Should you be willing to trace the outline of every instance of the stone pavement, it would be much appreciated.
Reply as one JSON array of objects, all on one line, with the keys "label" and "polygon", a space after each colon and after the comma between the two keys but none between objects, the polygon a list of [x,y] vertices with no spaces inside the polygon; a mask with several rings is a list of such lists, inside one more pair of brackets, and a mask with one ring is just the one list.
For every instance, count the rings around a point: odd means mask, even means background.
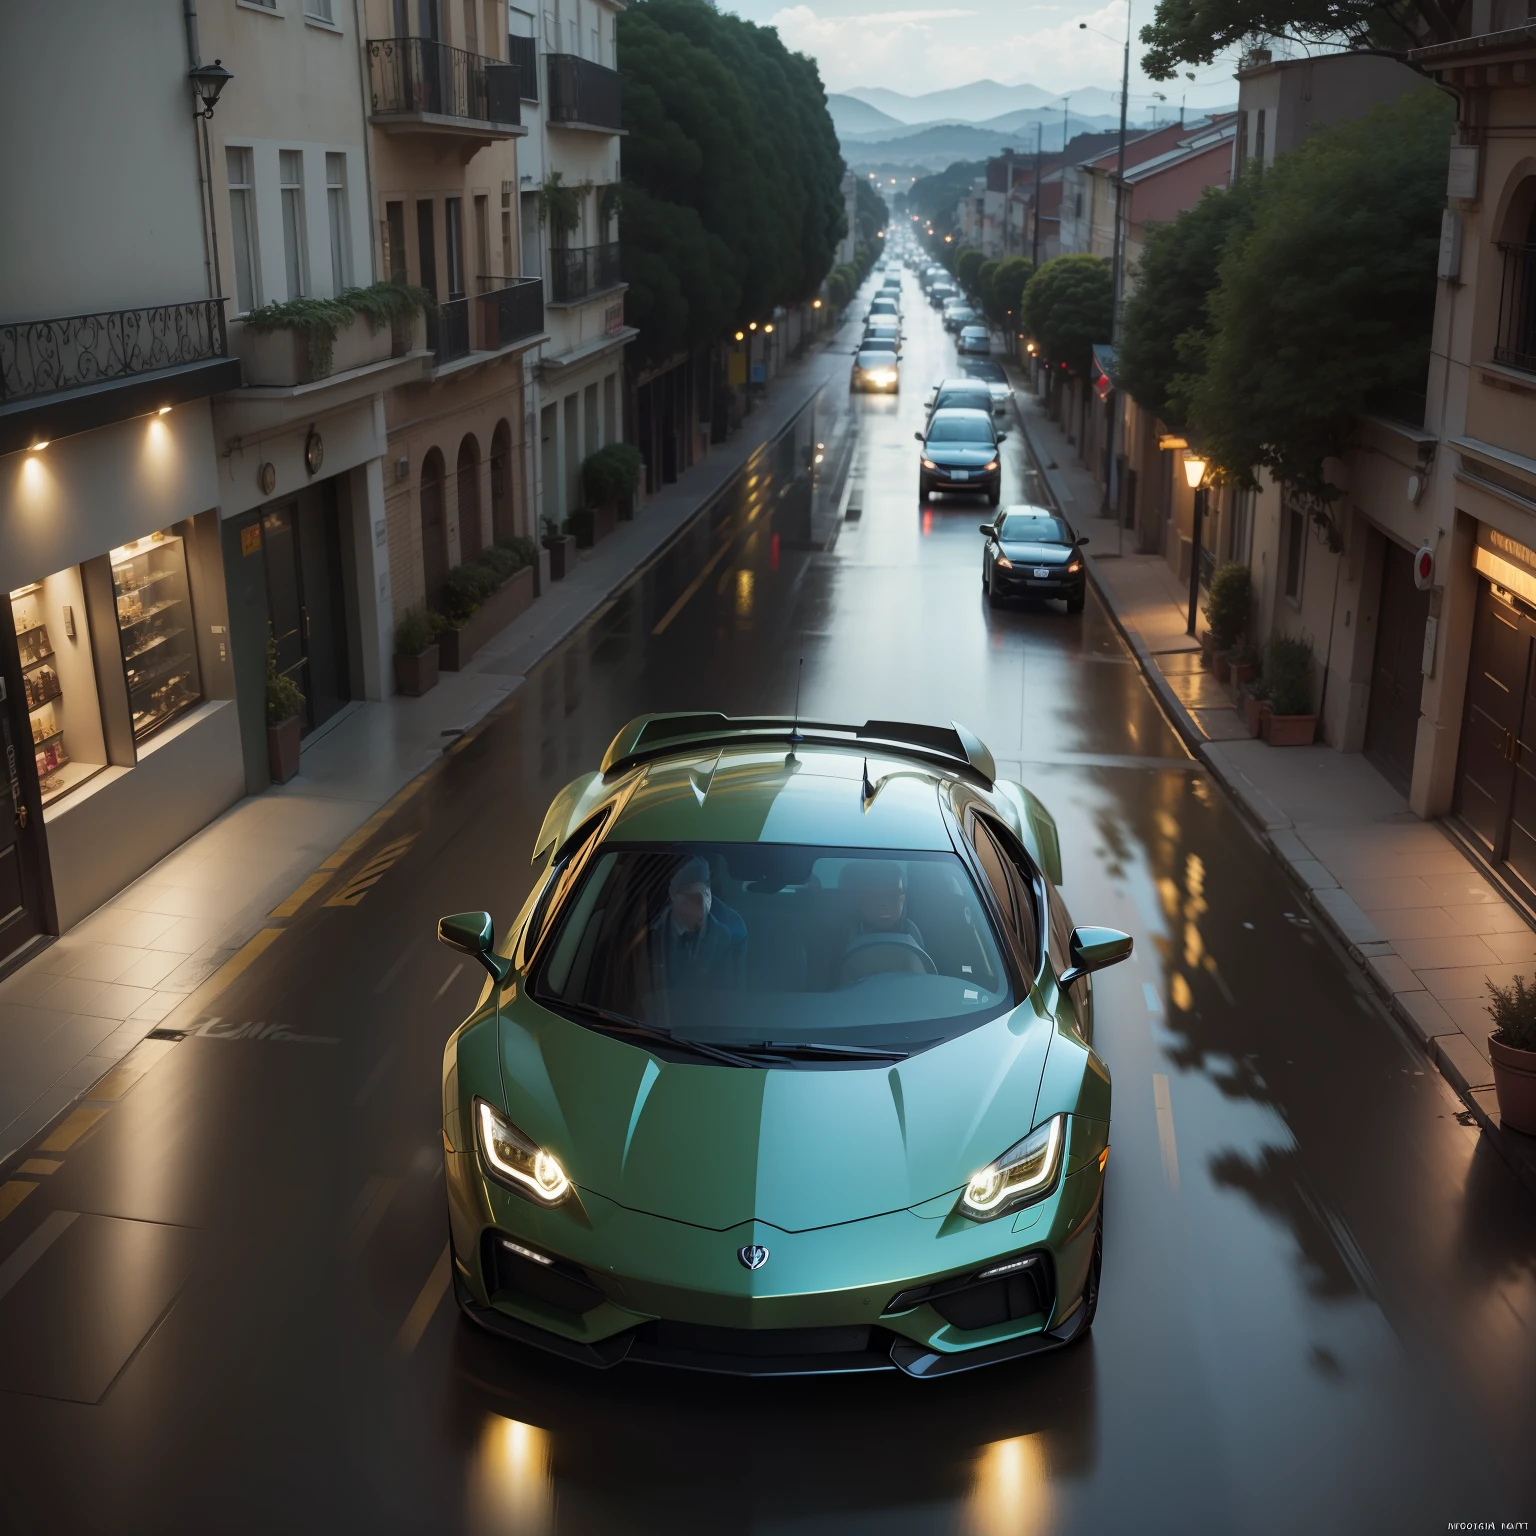
[{"label": "stone pavement", "polygon": [[1200,668],[1198,642],[1186,633],[1188,591],[1159,556],[1136,553],[1129,532],[1122,547],[1114,520],[1098,517],[1102,493],[1059,427],[1048,420],[1038,398],[1020,388],[1014,397],[1028,442],[1054,498],[1077,531],[1088,536],[1087,563],[1095,585],[1169,717],[1191,750],[1209,765],[1301,888],[1319,916],[1366,971],[1394,1013],[1437,1064],[1526,1184],[1536,1193],[1536,1139],[1504,1128],[1499,1120],[1489,1055],[1486,983],[1536,972],[1536,932],[1441,826],[1413,815],[1405,798],[1363,756],[1323,746],[1278,749],[1250,736],[1230,690]]},{"label": "stone pavement", "polygon": [[843,329],[802,360],[784,368],[738,435],[639,507],[634,518],[581,557],[575,569],[483,648],[463,672],[445,674],[426,696],[350,704],[305,741],[299,774],[288,783],[241,801],[0,984],[0,1164],[159,1026],[184,1024],[263,948],[270,920],[291,916],[368,837],[460,735],[513,693],[536,662],[600,609],[678,536],[732,476],[831,380],[842,380],[851,339]]}]

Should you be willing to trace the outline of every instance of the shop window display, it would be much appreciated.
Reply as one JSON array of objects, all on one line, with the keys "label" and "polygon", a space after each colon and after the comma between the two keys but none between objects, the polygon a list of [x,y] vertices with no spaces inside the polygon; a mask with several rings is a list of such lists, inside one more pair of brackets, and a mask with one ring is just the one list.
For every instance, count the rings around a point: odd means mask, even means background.
[{"label": "shop window display", "polygon": [[[73,571],[11,591],[10,604],[20,660],[22,689],[29,722],[42,801],[47,805],[100,771],[103,767],[98,709],[93,686],[88,682],[66,687],[63,678],[80,670],[71,653],[78,647],[75,614],[84,611],[79,605],[77,576]],[[50,582],[68,587],[68,591],[49,593]],[[61,607],[60,599],[74,599]]]},{"label": "shop window display", "polygon": [[185,551],[181,537],[165,532],[158,532],[111,551],[110,561],[134,739],[138,743],[202,700]]}]

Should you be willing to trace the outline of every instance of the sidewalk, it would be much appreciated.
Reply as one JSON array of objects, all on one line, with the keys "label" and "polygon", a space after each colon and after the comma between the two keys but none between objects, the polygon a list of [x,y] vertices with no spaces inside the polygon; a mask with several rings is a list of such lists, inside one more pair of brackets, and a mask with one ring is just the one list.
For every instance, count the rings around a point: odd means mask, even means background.
[{"label": "sidewalk", "polygon": [[0,984],[0,1164],[5,1161],[156,1028],[184,1023],[263,947],[271,922],[292,916],[365,841],[444,750],[515,691],[529,671],[668,546],[751,456],[847,366],[846,340],[839,330],[803,360],[785,367],[740,433],[636,510],[636,517],[582,556],[575,570],[483,648],[462,673],[446,673],[426,696],[350,704],[305,741],[299,775],[286,784],[244,799]]},{"label": "sidewalk", "polygon": [[1103,495],[1058,426],[1049,421],[1036,397],[1019,389],[1014,396],[1025,436],[1063,513],[1090,542],[1085,553],[1090,575],[1148,680],[1191,751],[1209,765],[1329,927],[1465,1102],[1528,1188],[1536,1194],[1536,1139],[1501,1127],[1488,1050],[1487,979],[1505,985],[1514,974],[1536,971],[1536,933],[1436,822],[1424,822],[1410,811],[1406,800],[1363,756],[1323,746],[1277,749],[1250,737],[1229,690],[1200,668],[1198,641],[1186,634],[1188,592],[1160,556],[1135,553],[1128,531],[1122,554],[1115,520],[1098,517]]}]

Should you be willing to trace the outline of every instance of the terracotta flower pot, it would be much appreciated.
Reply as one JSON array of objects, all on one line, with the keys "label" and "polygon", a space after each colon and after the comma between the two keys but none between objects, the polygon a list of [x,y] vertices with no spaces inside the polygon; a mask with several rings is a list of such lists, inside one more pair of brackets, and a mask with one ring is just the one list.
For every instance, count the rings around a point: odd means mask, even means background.
[{"label": "terracotta flower pot", "polygon": [[1264,737],[1273,747],[1297,746],[1314,744],[1317,718],[1316,714],[1298,715],[1279,715],[1268,709],[1265,719]]},{"label": "terracotta flower pot", "polygon": [[545,540],[544,546],[550,553],[550,574],[552,580],[562,580],[575,562],[574,552],[576,543],[574,536],[551,536]]},{"label": "terracotta flower pot", "polygon": [[439,646],[434,642],[418,655],[410,656],[398,654],[394,655],[394,666],[396,689],[398,693],[411,697],[420,697],[437,684],[439,673]]},{"label": "terracotta flower pot", "polygon": [[1235,687],[1242,687],[1257,675],[1258,667],[1257,662],[1251,661],[1229,663],[1230,671],[1230,680]]},{"label": "terracotta flower pot", "polygon": [[1206,670],[1212,670],[1216,653],[1216,646],[1214,638],[1209,630],[1202,630],[1199,637],[1201,652],[1202,667]]},{"label": "terracotta flower pot", "polygon": [[1505,1126],[1528,1135],[1536,1135],[1536,1051],[1519,1050],[1502,1043],[1490,1036],[1489,1045],[1496,1093],[1501,1119]]},{"label": "terracotta flower pot", "polygon": [[1231,669],[1228,659],[1230,652],[1226,651],[1216,651],[1213,656],[1213,667],[1217,683],[1227,684],[1231,677]]},{"label": "terracotta flower pot", "polygon": [[296,715],[280,723],[267,725],[267,736],[270,774],[273,782],[278,784],[286,783],[297,774],[300,764],[300,718]]},{"label": "terracotta flower pot", "polygon": [[1250,696],[1244,696],[1244,710],[1250,737],[1257,738],[1261,735],[1268,701]]}]

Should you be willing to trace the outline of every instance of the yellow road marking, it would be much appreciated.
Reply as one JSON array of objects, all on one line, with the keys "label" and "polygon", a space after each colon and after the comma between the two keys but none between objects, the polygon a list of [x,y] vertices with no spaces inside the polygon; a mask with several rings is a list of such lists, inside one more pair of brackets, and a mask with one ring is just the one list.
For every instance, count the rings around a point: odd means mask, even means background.
[{"label": "yellow road marking", "polygon": [[102,1107],[83,1106],[74,1110],[36,1149],[41,1152],[63,1152],[68,1150],[100,1120],[108,1113],[108,1108]]},{"label": "yellow road marking", "polygon": [[748,513],[738,528],[720,547],[652,630],[653,637],[662,634],[697,592],[721,560],[736,544],[747,525],[754,521],[762,507],[758,506]]},{"label": "yellow road marking", "polygon": [[308,899],[326,885],[330,877],[329,872],[319,871],[310,876],[293,892],[269,913],[270,918],[285,918],[294,916]]},{"label": "yellow road marking", "polygon": [[62,1161],[42,1158],[29,1158],[19,1166],[18,1172],[30,1175],[47,1175],[53,1173],[63,1166]]},{"label": "yellow road marking", "polygon": [[244,972],[285,930],[281,928],[266,927],[260,930],[239,950],[204,982],[176,1012],[179,1017],[192,1018],[203,1011],[221,992]]},{"label": "yellow road marking", "polygon": [[356,906],[373,886],[399,859],[419,835],[411,833],[385,846],[354,875],[341,890],[325,901],[324,907]]},{"label": "yellow road marking", "polygon": [[1170,1094],[1169,1079],[1164,1074],[1153,1074],[1154,1097],[1159,1141],[1163,1164],[1170,1186],[1174,1191],[1178,1191],[1179,1181],[1177,1153]]},{"label": "yellow road marking", "polygon": [[33,1181],[11,1180],[0,1186],[0,1221],[9,1216],[31,1192],[39,1186]]},{"label": "yellow road marking", "polygon": [[84,1097],[90,1102],[113,1101],[119,1100],[165,1055],[175,1048],[173,1041],[143,1040],[118,1065],[103,1076]]},{"label": "yellow road marking", "polygon": [[397,1351],[408,1356],[413,1351],[430,1322],[449,1286],[451,1267],[449,1249],[446,1244],[401,1327],[396,1342]]}]

